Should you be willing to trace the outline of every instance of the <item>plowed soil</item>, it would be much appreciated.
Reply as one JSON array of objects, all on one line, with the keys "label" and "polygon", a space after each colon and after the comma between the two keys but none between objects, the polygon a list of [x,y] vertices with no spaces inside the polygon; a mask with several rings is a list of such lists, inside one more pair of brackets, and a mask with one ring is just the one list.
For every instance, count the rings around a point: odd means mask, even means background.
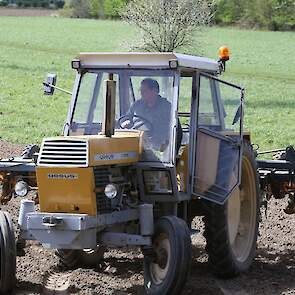
[{"label": "plowed soil", "polygon": [[[295,294],[295,231],[295,221],[294,216],[285,214],[283,210],[286,201],[270,201],[266,219],[263,213],[263,220],[260,226],[260,234],[256,257],[249,271],[235,279],[223,281],[217,279],[211,275],[207,263],[207,256],[205,250],[205,242],[202,235],[203,227],[201,220],[196,220],[195,225],[202,232],[192,237],[194,257],[192,261],[192,269],[183,293],[184,295],[193,294],[215,295],[224,294],[242,295],[255,294],[273,295],[278,294]],[[106,266],[103,270],[87,269],[78,269],[71,272],[70,279],[70,286],[68,294],[95,294],[99,295],[114,294],[120,295],[133,294],[143,294],[143,281],[142,254],[136,249],[113,250],[107,251],[105,262]],[[48,273],[65,271],[59,266],[53,250],[47,250],[43,248],[36,242],[29,242],[25,249],[25,256],[17,258],[17,287],[16,294],[44,294],[43,289],[44,278]],[[23,146],[0,142],[0,156],[6,157],[19,154]],[[18,213],[19,199],[13,199],[8,205],[1,208],[10,212],[16,222]]]}]

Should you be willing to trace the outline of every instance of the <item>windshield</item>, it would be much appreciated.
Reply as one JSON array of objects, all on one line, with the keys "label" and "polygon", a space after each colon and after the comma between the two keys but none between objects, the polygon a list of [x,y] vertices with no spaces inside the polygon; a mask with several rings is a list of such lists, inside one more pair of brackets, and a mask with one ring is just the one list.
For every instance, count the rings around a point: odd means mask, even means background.
[{"label": "windshield", "polygon": [[102,129],[102,125],[104,117],[104,108],[105,82],[108,78],[110,73],[113,74],[113,78],[116,82],[116,106],[115,117],[117,130],[140,130],[144,131],[144,150],[141,161],[154,161],[171,162],[172,156],[172,131],[175,126],[175,120],[171,118],[173,102],[174,90],[174,72],[163,70],[107,70],[103,71],[87,72],[82,76],[70,128],[70,135],[82,135],[99,134]]}]

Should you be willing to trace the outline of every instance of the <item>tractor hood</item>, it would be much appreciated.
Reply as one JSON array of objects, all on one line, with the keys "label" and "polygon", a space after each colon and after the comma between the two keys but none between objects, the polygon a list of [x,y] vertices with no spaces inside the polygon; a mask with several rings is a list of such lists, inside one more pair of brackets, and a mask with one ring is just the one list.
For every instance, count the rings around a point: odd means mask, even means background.
[{"label": "tractor hood", "polygon": [[142,153],[142,138],[143,132],[135,130],[136,131],[116,131],[112,137],[107,137],[103,135],[95,135],[75,136],[59,137],[45,138],[42,143],[41,149],[39,155],[37,165],[41,167],[85,167],[120,164],[128,164],[138,162]]}]

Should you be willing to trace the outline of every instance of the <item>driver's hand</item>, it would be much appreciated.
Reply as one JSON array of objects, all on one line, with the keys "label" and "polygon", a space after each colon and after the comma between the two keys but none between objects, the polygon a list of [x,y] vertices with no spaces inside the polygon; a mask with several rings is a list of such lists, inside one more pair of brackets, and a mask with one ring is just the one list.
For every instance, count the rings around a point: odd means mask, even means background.
[{"label": "driver's hand", "polygon": [[121,124],[122,128],[124,129],[128,129],[132,128],[133,124],[132,126],[132,123],[130,119],[128,120],[127,120]]},{"label": "driver's hand", "polygon": [[164,143],[153,143],[152,146],[153,150],[159,151],[160,152],[164,152],[169,144],[169,142],[167,141]]},{"label": "driver's hand", "polygon": [[160,152],[164,152],[168,146],[169,144],[169,142],[167,141],[163,144],[161,144],[160,148]]},{"label": "driver's hand", "polygon": [[143,139],[144,143],[144,147],[147,149],[151,149],[153,148],[152,143],[151,135],[150,137],[149,134],[146,132],[144,132]]}]

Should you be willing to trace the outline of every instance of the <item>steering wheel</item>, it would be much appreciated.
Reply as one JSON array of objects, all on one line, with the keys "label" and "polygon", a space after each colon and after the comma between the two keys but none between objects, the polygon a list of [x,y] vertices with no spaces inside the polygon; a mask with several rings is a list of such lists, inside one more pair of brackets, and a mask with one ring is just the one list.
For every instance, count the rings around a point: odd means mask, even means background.
[{"label": "steering wheel", "polygon": [[118,123],[121,129],[138,129],[143,126],[146,126],[148,132],[152,132],[153,128],[153,126],[151,122],[147,119],[138,115],[134,114],[132,115],[125,115],[121,116],[118,120]]}]

